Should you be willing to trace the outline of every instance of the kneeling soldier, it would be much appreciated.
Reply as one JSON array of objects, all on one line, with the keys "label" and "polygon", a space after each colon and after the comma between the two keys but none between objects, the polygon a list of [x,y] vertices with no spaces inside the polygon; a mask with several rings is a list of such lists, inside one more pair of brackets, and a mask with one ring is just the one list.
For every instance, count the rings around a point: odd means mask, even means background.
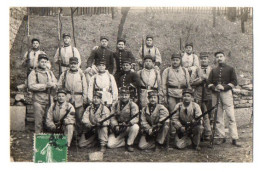
[{"label": "kneeling soldier", "polygon": [[68,147],[70,147],[70,145],[73,135],[75,120],[75,110],[73,106],[73,105],[66,101],[66,91],[62,89],[59,89],[57,93],[57,102],[53,103],[50,107],[47,114],[46,125],[48,129],[52,132],[57,133],[64,133],[66,136],[67,134],[68,142]]},{"label": "kneeling soldier", "polygon": [[157,104],[158,100],[158,95],[157,91],[152,91],[148,93],[148,97],[149,101],[148,105],[142,109],[141,120],[141,124],[143,136],[142,134],[139,144],[139,148],[142,149],[151,149],[155,147],[155,150],[164,143],[166,137],[169,129],[169,119],[162,123],[160,121],[164,120],[169,114],[168,110],[162,105],[161,104]]},{"label": "kneeling soldier", "polygon": [[174,111],[177,111],[175,115],[172,118],[172,120],[176,129],[178,134],[175,135],[175,144],[178,149],[182,149],[192,144],[196,150],[200,150],[199,146],[203,130],[204,129],[202,125],[202,118],[198,118],[200,119],[198,120],[195,119],[200,116],[202,113],[200,107],[197,103],[193,102],[192,101],[192,97],[193,93],[191,89],[187,89],[182,92],[183,97],[183,102],[178,103],[176,106]]},{"label": "kneeling soldier", "polygon": [[137,105],[133,102],[130,99],[130,93],[128,89],[129,88],[123,87],[120,90],[120,101],[119,101],[112,106],[111,114],[115,114],[115,116],[111,118],[111,125],[113,132],[109,137],[108,142],[108,147],[111,148],[115,148],[125,146],[125,138],[127,135],[127,149],[130,153],[134,151],[133,144],[135,139],[138,134],[139,130],[138,121],[138,115],[139,109]]},{"label": "kneeling soldier", "polygon": [[[83,115],[82,121],[85,126],[88,129],[81,136],[79,143],[80,148],[81,147],[92,147],[96,145],[97,141],[96,136],[98,137],[101,148],[100,151],[104,152],[106,151],[106,147],[108,140],[108,127],[110,123],[110,120],[106,117],[109,117],[110,113],[109,109],[101,103],[102,95],[102,93],[96,92],[95,91],[93,98],[92,105],[88,106],[86,110]],[[107,120],[104,121],[104,119],[107,119]]]}]

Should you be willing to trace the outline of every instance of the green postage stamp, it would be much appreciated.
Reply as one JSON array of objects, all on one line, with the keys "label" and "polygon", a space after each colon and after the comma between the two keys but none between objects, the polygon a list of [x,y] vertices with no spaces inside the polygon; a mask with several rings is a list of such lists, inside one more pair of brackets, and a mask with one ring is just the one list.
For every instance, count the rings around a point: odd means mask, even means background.
[{"label": "green postage stamp", "polygon": [[34,137],[34,162],[37,163],[60,162],[67,162],[67,136],[59,134],[35,134]]}]

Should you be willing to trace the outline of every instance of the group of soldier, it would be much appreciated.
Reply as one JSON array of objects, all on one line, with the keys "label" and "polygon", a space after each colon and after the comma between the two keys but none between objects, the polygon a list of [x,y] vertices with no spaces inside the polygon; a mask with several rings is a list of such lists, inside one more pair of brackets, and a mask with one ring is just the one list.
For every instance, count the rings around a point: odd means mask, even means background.
[{"label": "group of soldier", "polygon": [[152,149],[157,150],[166,145],[172,139],[174,147],[181,149],[191,146],[197,150],[201,149],[199,145],[201,140],[209,141],[212,137],[212,126],[214,126],[214,144],[220,144],[226,142],[225,135],[224,110],[228,118],[230,135],[232,139],[232,144],[239,147],[238,141],[238,135],[234,112],[232,88],[237,85],[236,70],[225,63],[225,55],[223,51],[216,51],[214,55],[216,63],[213,69],[209,63],[208,53],[202,51],[199,56],[193,53],[193,43],[186,43],[184,53],[173,53],[171,60],[171,65],[164,70],[161,75],[160,68],[162,58],[158,48],[153,45],[154,39],[152,35],[146,35],[145,44],[141,48],[136,59],[131,52],[125,48],[126,39],[117,39],[117,49],[113,53],[108,47],[109,38],[105,36],[100,36],[100,45],[94,47],[87,61],[87,67],[84,72],[81,68],[81,59],[79,51],[71,45],[71,34],[63,34],[63,46],[57,49],[54,59],[55,65],[59,65],[61,71],[58,82],[52,71],[49,57],[40,48],[40,39],[32,39],[32,49],[25,54],[24,61],[28,71],[28,90],[33,93],[33,103],[35,119],[35,133],[47,132],[56,133],[64,133],[68,139],[68,148],[74,139],[78,147],[92,147],[96,145],[100,145],[100,151],[105,152],[107,148],[116,148],[124,146],[130,152],[135,151],[133,146],[137,141],[139,149]]}]

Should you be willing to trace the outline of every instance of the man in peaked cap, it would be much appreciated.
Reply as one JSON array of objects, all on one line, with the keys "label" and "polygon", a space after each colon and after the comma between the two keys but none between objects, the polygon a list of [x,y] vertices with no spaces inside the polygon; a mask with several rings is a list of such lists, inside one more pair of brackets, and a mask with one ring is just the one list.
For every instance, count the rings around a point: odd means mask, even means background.
[{"label": "man in peaked cap", "polygon": [[225,137],[225,133],[224,110],[225,110],[227,116],[229,121],[229,130],[230,136],[232,139],[232,145],[239,147],[241,146],[237,141],[239,137],[238,136],[237,127],[235,118],[234,109],[232,89],[233,88],[237,85],[237,78],[236,73],[234,68],[230,66],[225,63],[225,56],[224,51],[220,50],[214,54],[217,63],[217,67],[211,70],[211,71],[208,78],[208,88],[212,90],[212,103],[213,105],[217,103],[217,97],[220,96],[219,100],[220,102],[218,106],[216,125],[216,135],[215,133],[216,143],[214,144],[221,144],[225,142],[226,141]]},{"label": "man in peaked cap", "polygon": [[115,80],[114,76],[109,73],[106,69],[106,63],[105,59],[95,60],[95,65],[97,66],[98,72],[98,73],[92,76],[89,83],[88,95],[88,99],[90,103],[93,101],[93,94],[95,91],[99,91],[102,92],[102,103],[103,103],[109,107],[111,107],[111,105],[117,101],[118,97],[118,89]]},{"label": "man in peaked cap", "polygon": [[87,68],[94,68],[96,67],[92,65],[95,65],[96,61],[101,61],[99,60],[104,59],[106,62],[106,66],[109,73],[114,75],[116,71],[116,64],[115,60],[113,56],[113,53],[108,47],[109,40],[107,36],[101,36],[100,39],[100,46],[98,46],[94,47],[90,55],[90,56],[87,61]]},{"label": "man in peaked cap", "polygon": [[39,54],[38,59],[38,65],[35,70],[34,68],[31,72],[28,77],[28,86],[29,90],[33,92],[33,105],[34,109],[35,125],[35,133],[39,133],[43,132],[43,123],[46,117],[46,111],[47,111],[51,101],[52,101],[51,90],[51,89],[55,89],[57,86],[57,81],[52,71],[47,68],[47,62],[49,59],[46,54]]},{"label": "man in peaked cap", "polygon": [[[211,90],[207,88],[206,84],[209,74],[210,73],[212,69],[209,65],[208,53],[206,52],[201,52],[200,55],[200,62],[201,66],[192,74],[191,79],[191,86],[193,86],[195,91],[194,94],[194,96],[195,102],[199,104],[201,108],[202,112],[205,112],[212,107],[212,101]],[[205,129],[203,137],[204,137],[204,140],[209,140],[212,134],[209,117],[211,117],[211,113],[208,114],[203,119],[204,129]]]},{"label": "man in peaked cap", "polygon": [[84,107],[87,103],[87,93],[88,87],[84,73],[80,70],[78,65],[79,61],[77,57],[71,57],[69,60],[69,69],[66,70],[62,73],[58,82],[58,88],[62,88],[66,90],[67,92],[67,101],[71,103],[74,107],[75,109],[76,125],[76,129],[78,134],[81,134],[82,130],[82,121],[81,123],[82,116],[84,112]]},{"label": "man in peaked cap", "polygon": [[125,46],[126,40],[122,38],[119,38],[117,41],[117,48],[115,52],[113,54],[114,57],[116,62],[116,69],[115,78],[120,78],[123,72],[123,60],[128,60],[130,63],[131,69],[134,70],[135,63],[135,59],[131,51],[125,49]]},{"label": "man in peaked cap", "polygon": [[143,68],[144,59],[143,59],[144,57],[142,56],[150,55],[155,58],[155,69],[158,70],[159,70],[160,64],[161,66],[162,60],[161,55],[159,50],[156,46],[155,47],[153,43],[154,37],[151,35],[147,35],[146,38],[146,44],[144,46],[144,54],[142,54],[142,46],[140,49],[138,55],[138,62]]},{"label": "man in peaked cap", "polygon": [[[140,76],[141,83],[140,90],[140,105],[141,107],[145,107],[147,105],[148,101],[148,92],[154,90],[160,93],[161,89],[160,91],[161,79],[160,72],[155,69],[154,67],[155,63],[155,59],[154,57],[150,55],[146,55],[144,58],[144,68],[136,73]],[[161,97],[159,97],[159,101],[161,101]]]},{"label": "man in peaked cap", "polygon": [[179,53],[175,53],[172,55],[171,62],[171,66],[167,68],[163,71],[162,78],[162,89],[164,96],[165,103],[168,104],[168,108],[170,113],[174,110],[176,104],[180,102],[182,97],[182,90],[190,87],[190,77],[188,72],[187,69],[182,67],[181,64],[181,56]]},{"label": "man in peaked cap", "polygon": [[[130,99],[130,92],[128,88],[127,87],[123,87],[121,88],[120,89],[120,100],[113,104],[111,111],[111,114],[115,114],[117,116],[112,117],[111,120],[111,126],[113,131],[114,132],[110,134],[108,141],[108,147],[111,148],[115,148],[119,147],[126,146],[126,148],[129,152],[133,152],[134,150],[133,145],[134,141],[138,134],[139,130],[138,122],[139,120],[139,115],[137,115],[139,111],[139,109],[137,105],[131,100]],[[125,143],[125,139],[127,139],[126,141]]]},{"label": "man in peaked cap", "polygon": [[[183,149],[192,144],[194,148],[195,149],[199,151],[201,149],[200,146],[199,146],[203,130],[202,119],[198,121],[195,120],[195,118],[199,117],[202,113],[200,108],[198,104],[194,102],[192,102],[193,93],[192,89],[188,88],[189,89],[184,89],[182,93],[183,97],[183,101],[177,104],[174,110],[175,111],[177,111],[175,115],[173,115],[172,119],[174,126],[177,131],[178,134],[175,135],[175,146],[179,149]],[[193,124],[197,123],[192,129],[191,134],[185,134],[187,128],[185,126],[195,123]]]},{"label": "man in peaked cap", "polygon": [[131,70],[131,60],[127,58],[128,59],[122,59],[122,71],[121,75],[117,80],[117,86],[120,87],[128,87],[130,90],[130,98],[136,102],[138,94],[138,90],[141,84],[140,76],[135,72]]},{"label": "man in peaked cap", "polygon": [[110,120],[106,120],[101,125],[100,121],[110,116],[110,112],[108,108],[101,102],[102,100],[102,93],[97,91],[96,90],[93,94],[93,98],[92,103],[91,105],[87,107],[83,115],[82,121],[86,129],[81,136],[79,143],[80,148],[81,147],[85,147],[89,148],[94,146],[98,144],[100,145],[100,150],[101,152],[105,152],[108,141],[108,127],[110,123]]},{"label": "man in peaked cap", "polygon": [[[31,40],[32,48],[29,52],[27,51],[24,56],[22,61],[23,66],[27,67],[27,76],[28,76],[30,72],[38,66],[38,58],[39,54],[47,54],[42,50],[40,50],[40,40],[36,38],[34,38]],[[47,64],[47,68],[50,69],[51,67],[50,61],[48,59]]]},{"label": "man in peaked cap", "polygon": [[75,110],[73,106],[73,105],[66,101],[66,94],[67,94],[66,90],[62,89],[58,89],[57,94],[57,102],[53,103],[50,107],[48,111],[46,121],[46,125],[49,130],[54,133],[59,133],[61,132],[67,135],[68,141],[68,147],[70,147],[70,144],[73,136],[75,120]]},{"label": "man in peaked cap", "polygon": [[[157,91],[150,91],[148,94],[149,104],[148,102],[147,106],[142,109],[141,117],[141,121],[142,135],[139,144],[139,148],[142,149],[151,149],[155,148],[155,152],[160,147],[163,145],[169,129],[169,119],[167,120],[162,124],[158,121],[161,121],[166,118],[169,114],[168,110],[162,105],[157,103],[158,101],[158,95]],[[156,127],[160,128],[156,131],[154,130]]]},{"label": "man in peaked cap", "polygon": [[70,57],[74,57],[78,58],[78,67],[80,67],[81,63],[81,59],[80,54],[77,48],[72,46],[71,43],[71,37],[69,33],[64,33],[63,36],[63,40],[64,44],[62,48],[61,46],[61,49],[58,48],[55,54],[54,58],[54,62],[59,63],[59,60],[61,60],[62,72],[63,72],[68,69],[69,69],[69,61]]},{"label": "man in peaked cap", "polygon": [[197,55],[195,53],[194,55],[193,48],[193,43],[191,42],[187,42],[185,45],[185,51],[182,57],[182,66],[186,68],[188,71],[190,75],[190,77],[192,73],[196,71],[197,68],[199,68],[199,59]]}]

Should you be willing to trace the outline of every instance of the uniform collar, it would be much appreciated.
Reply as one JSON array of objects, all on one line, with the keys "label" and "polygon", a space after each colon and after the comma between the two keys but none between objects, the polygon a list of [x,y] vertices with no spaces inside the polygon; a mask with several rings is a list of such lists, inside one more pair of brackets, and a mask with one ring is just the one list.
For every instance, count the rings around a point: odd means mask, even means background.
[{"label": "uniform collar", "polygon": [[64,47],[69,47],[71,45],[69,44],[64,44]]},{"label": "uniform collar", "polygon": [[220,67],[225,67],[227,65],[225,63],[221,63],[217,65]]}]

